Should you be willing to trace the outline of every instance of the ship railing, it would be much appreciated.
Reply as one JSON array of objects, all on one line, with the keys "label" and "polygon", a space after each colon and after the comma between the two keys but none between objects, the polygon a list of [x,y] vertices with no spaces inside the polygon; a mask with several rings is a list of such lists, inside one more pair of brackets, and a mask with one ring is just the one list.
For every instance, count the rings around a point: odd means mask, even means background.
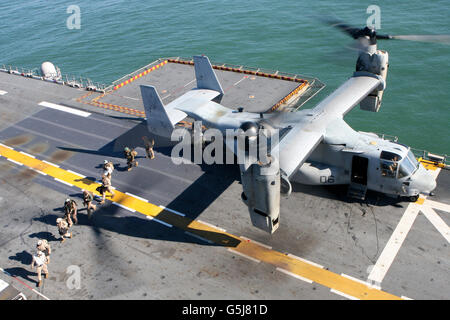
[{"label": "ship railing", "polygon": [[[238,65],[211,61],[212,65],[223,67],[227,67],[233,69],[245,70],[259,72],[267,74],[273,74],[287,77],[297,79],[304,79],[310,81],[308,82],[318,81],[318,79],[314,77],[305,75],[301,75],[292,73],[282,72],[276,70],[261,68],[254,67],[242,65]],[[188,61],[193,62],[193,58],[175,57],[168,58],[169,59]]]},{"label": "ship railing", "polygon": [[[59,80],[47,80],[77,88],[84,88],[88,90],[97,91],[104,91],[107,87],[104,83],[95,82],[88,78],[80,76],[76,76],[68,74],[62,74]],[[45,80],[42,76],[40,72],[37,68],[32,69],[3,64],[0,69],[0,71],[32,78],[41,80]]]},{"label": "ship railing", "polygon": [[[450,167],[450,159],[448,155],[446,154],[443,155],[439,154],[432,153],[426,150],[418,149],[414,148],[410,148],[416,158],[430,162],[439,166],[443,168],[449,169]],[[384,134],[380,134],[376,133],[380,138],[393,142],[398,143],[398,137],[396,136]]]},{"label": "ship railing", "polygon": [[411,148],[411,150],[415,156],[415,157],[425,161],[430,162],[444,168],[449,169],[450,167],[450,160],[448,155],[446,154],[443,155],[432,153],[426,150]]},{"label": "ship railing", "polygon": [[378,134],[383,140],[387,140],[392,142],[396,142],[397,143],[399,139],[398,138],[397,136],[385,134]]}]

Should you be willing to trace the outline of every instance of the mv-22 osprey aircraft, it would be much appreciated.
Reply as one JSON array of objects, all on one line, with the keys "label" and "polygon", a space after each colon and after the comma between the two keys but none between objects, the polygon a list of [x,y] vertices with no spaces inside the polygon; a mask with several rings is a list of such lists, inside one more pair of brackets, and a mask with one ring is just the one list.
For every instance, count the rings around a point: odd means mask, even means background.
[{"label": "mv-22 osprey aircraft", "polygon": [[[350,33],[361,45],[355,71],[352,76],[314,108],[292,112],[274,112],[261,114],[232,110],[217,103],[224,93],[207,56],[193,56],[197,87],[164,106],[155,88],[148,85],[141,85],[141,93],[147,118],[148,129],[151,133],[162,136],[171,137],[177,123],[189,116],[207,127],[218,129],[225,135],[227,129],[242,129],[248,139],[257,137],[259,130],[265,129],[272,133],[276,131],[280,133],[278,143],[269,147],[270,161],[262,162],[257,160],[250,163],[240,164],[241,177],[243,189],[242,198],[248,207],[253,225],[272,234],[279,227],[280,201],[280,192],[290,194],[292,181],[309,185],[349,185],[348,194],[357,198],[364,199],[367,189],[399,197],[408,197],[412,201],[416,201],[420,193],[429,194],[436,188],[436,181],[417,160],[408,146],[382,139],[375,134],[355,131],[342,118],[359,103],[361,109],[375,112],[379,111],[386,82],[388,67],[388,52],[377,49],[377,39],[385,39],[390,36],[377,35],[374,29],[366,29],[346,28],[346,32]],[[228,146],[236,153],[236,146]]]}]

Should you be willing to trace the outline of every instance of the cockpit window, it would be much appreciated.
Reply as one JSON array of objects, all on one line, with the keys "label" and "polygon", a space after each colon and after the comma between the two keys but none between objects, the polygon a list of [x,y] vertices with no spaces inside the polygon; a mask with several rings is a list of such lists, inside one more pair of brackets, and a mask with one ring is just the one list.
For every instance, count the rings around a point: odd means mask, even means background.
[{"label": "cockpit window", "polygon": [[390,152],[386,151],[382,151],[380,157],[380,159],[392,161],[397,161],[397,162],[401,160],[402,158],[402,157],[395,153]]},{"label": "cockpit window", "polygon": [[419,164],[414,155],[411,151],[409,151],[408,156],[401,162],[400,167],[399,174],[399,178],[412,175],[416,170],[419,166]]},{"label": "cockpit window", "polygon": [[417,168],[419,167],[419,163],[415,157],[411,150],[408,153],[408,158],[415,167]]},{"label": "cockpit window", "polygon": [[402,158],[402,157],[397,154],[391,152],[383,151],[382,150],[380,157],[380,165],[382,177],[383,176],[391,178],[395,178],[397,174],[397,171],[399,167],[399,163]]}]

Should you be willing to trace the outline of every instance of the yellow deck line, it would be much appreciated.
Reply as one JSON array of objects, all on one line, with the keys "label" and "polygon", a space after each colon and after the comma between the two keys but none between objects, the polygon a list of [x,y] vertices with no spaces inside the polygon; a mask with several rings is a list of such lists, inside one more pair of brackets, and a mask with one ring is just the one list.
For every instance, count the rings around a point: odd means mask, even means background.
[{"label": "yellow deck line", "polygon": [[[401,298],[378,289],[370,287],[364,284],[319,267],[289,256],[285,254],[265,247],[251,241],[247,241],[209,225],[177,215],[158,206],[115,190],[114,198],[106,197],[113,201],[145,215],[155,217],[162,221],[223,246],[258,260],[308,279],[329,288],[355,298],[367,300],[389,300],[393,299],[400,300]],[[89,190],[98,195],[95,189],[100,185],[93,181],[44,162],[0,145],[0,155],[23,164],[24,165],[71,184],[79,188]]]}]

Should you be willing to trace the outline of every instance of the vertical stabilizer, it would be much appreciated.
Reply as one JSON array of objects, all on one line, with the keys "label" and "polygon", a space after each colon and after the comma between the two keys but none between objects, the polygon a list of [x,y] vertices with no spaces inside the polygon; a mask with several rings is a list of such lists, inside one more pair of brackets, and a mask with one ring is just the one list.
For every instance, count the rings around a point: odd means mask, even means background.
[{"label": "vertical stabilizer", "polygon": [[219,82],[210,62],[207,56],[194,56],[194,62],[195,72],[197,83],[197,88],[202,89],[207,89],[216,91],[223,95],[224,92]]},{"label": "vertical stabilizer", "polygon": [[184,112],[174,109],[166,109],[164,105],[155,88],[155,87],[147,85],[141,85],[140,88],[147,120],[147,125],[150,132],[160,136],[171,137],[172,132],[175,124],[185,118],[187,116]]}]

